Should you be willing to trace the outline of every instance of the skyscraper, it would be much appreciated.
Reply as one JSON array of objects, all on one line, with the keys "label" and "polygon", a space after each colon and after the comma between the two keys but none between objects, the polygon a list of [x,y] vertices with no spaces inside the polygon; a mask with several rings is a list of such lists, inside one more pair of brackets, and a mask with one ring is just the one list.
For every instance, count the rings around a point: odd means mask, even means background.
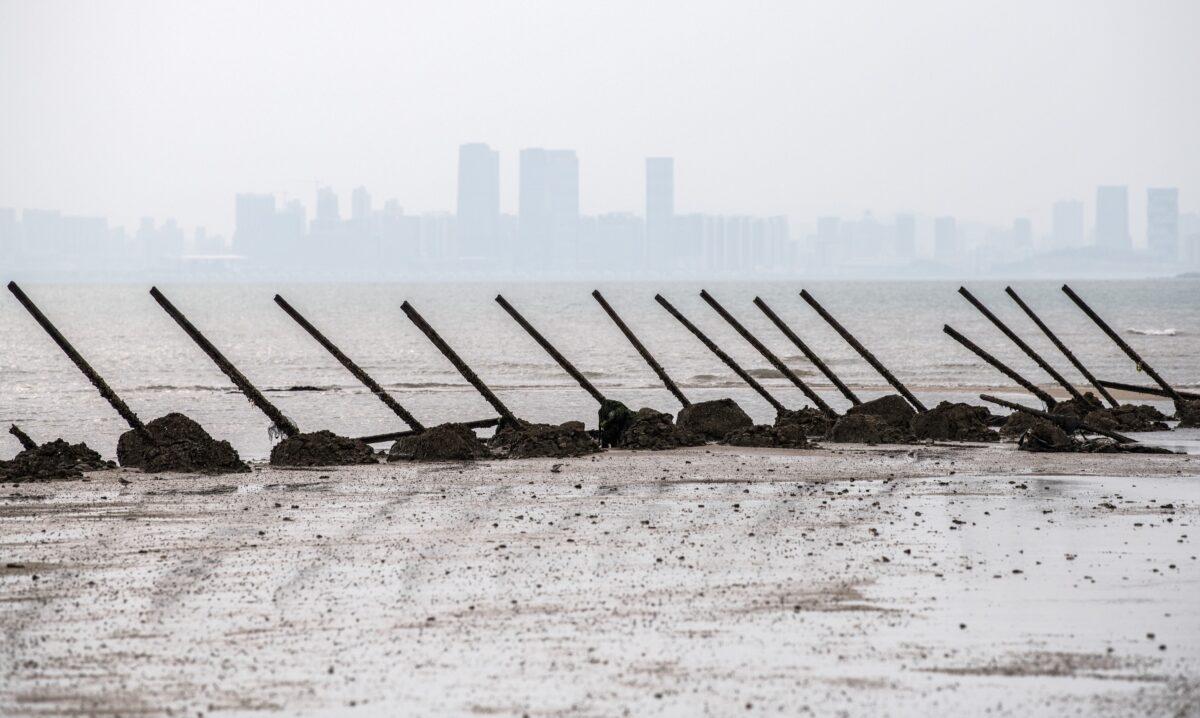
[{"label": "skyscraper", "polygon": [[579,220],[579,197],[578,160],[573,150],[547,150],[539,148],[523,149],[520,154],[519,218],[520,256],[527,270],[536,270],[550,267],[559,269],[573,266],[576,257]]},{"label": "skyscraper", "polygon": [[1013,223],[1011,239],[1012,239],[1012,249],[1025,250],[1032,249],[1033,243],[1033,232],[1031,220],[1027,218],[1016,218]]},{"label": "skyscraper", "polygon": [[934,229],[934,255],[937,260],[946,261],[956,259],[958,252],[958,232],[955,218],[950,216],[936,217]]},{"label": "skyscraper", "polygon": [[365,187],[359,186],[353,190],[351,201],[351,216],[353,220],[360,222],[370,219],[371,214],[371,198],[369,193]]},{"label": "skyscraper", "polygon": [[1123,186],[1099,186],[1097,190],[1096,217],[1095,222],[1096,244],[1099,248],[1112,251],[1129,251],[1132,245],[1129,229],[1127,188]]},{"label": "skyscraper", "polygon": [[456,229],[459,252],[465,257],[484,258],[495,256],[497,249],[499,221],[499,155],[486,144],[480,143],[462,144],[459,149]]},{"label": "skyscraper", "polygon": [[672,231],[674,216],[673,158],[665,157],[652,157],[646,159],[645,213],[646,221],[646,260],[653,269],[663,269],[668,267],[674,254],[672,243]]},{"label": "skyscraper", "polygon": [[1060,249],[1080,247],[1084,244],[1085,228],[1083,203],[1075,200],[1058,201],[1053,205],[1052,214],[1052,243],[1054,249]]},{"label": "skyscraper", "polygon": [[1147,247],[1150,252],[1163,259],[1174,260],[1179,257],[1179,221],[1178,188],[1150,188],[1147,192]]},{"label": "skyscraper", "polygon": [[320,187],[317,191],[317,196],[316,211],[314,221],[324,224],[334,223],[340,220],[339,203],[336,193],[330,187]]},{"label": "skyscraper", "polygon": [[276,203],[273,194],[238,194],[235,198],[235,227],[233,239],[235,251],[244,255],[258,258],[267,256],[276,251],[274,236]]},{"label": "skyscraper", "polygon": [[908,259],[915,257],[916,251],[916,224],[914,214],[897,214],[895,220],[895,252],[898,257]]}]

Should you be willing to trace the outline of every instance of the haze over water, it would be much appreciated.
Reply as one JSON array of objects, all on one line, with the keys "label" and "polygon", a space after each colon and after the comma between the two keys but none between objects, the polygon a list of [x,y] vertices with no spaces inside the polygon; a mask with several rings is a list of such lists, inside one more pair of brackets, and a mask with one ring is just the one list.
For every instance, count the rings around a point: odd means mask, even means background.
[{"label": "haze over water", "polygon": [[[607,395],[633,406],[676,412],[678,405],[589,294],[597,286],[692,400],[733,396],[758,421],[771,421],[774,410],[652,300],[658,290],[792,409],[808,402],[698,297],[699,283],[564,284],[184,285],[159,287],[274,402],[304,430],[327,429],[353,436],[401,430],[402,423],[271,301],[277,291],[427,425],[492,417],[495,413],[403,315],[399,303],[408,299],[519,417],[540,421],[583,420],[594,429],[597,406],[492,299],[499,291]],[[144,421],[174,410],[189,414],[248,458],[264,458],[269,451],[268,422],[149,297],[146,286],[132,285],[29,285],[25,290]],[[1030,405],[1039,403],[941,332],[946,322],[1041,386],[1052,389],[1049,379],[960,296],[953,282],[816,282],[803,285],[929,406],[944,398],[977,400],[984,389]],[[85,441],[110,457],[125,425],[14,299],[0,300],[0,426],[16,422],[36,438]],[[1200,281],[1071,282],[1082,297],[1171,382],[1180,388],[1200,388]],[[837,409],[847,403],[750,302],[759,295],[864,399],[891,390],[799,297],[799,283],[710,283],[703,286]],[[1025,282],[1012,285],[1089,368],[1100,378],[1139,384],[1152,383],[1050,282]],[[1086,384],[994,282],[976,282],[967,287],[1082,390]],[[12,456],[20,447],[5,433],[0,456]],[[296,386],[315,387],[319,391],[283,391]]]}]

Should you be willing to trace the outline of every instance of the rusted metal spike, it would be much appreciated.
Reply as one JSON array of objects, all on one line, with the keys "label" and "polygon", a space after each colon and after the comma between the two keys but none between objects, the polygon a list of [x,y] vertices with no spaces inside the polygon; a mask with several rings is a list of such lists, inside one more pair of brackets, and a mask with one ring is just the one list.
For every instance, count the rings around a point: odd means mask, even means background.
[{"label": "rusted metal spike", "polygon": [[259,410],[263,412],[279,431],[289,438],[301,433],[298,427],[263,395],[157,288],[153,286],[150,291],[151,296],[232,382]]},{"label": "rusted metal spike", "polygon": [[608,399],[567,359],[513,307],[503,296],[498,294],[495,300],[573,379],[599,403],[603,403]]},{"label": "rusted metal spike", "polygon": [[139,418],[48,319],[16,283],[10,281],[7,286],[10,291],[67,356],[75,364],[101,395],[133,429],[148,440],[153,441],[153,437]]},{"label": "rusted metal spike", "polygon": [[505,421],[515,425],[518,420],[503,403],[424,319],[409,302],[403,301],[401,308],[409,319],[416,325],[459,372],[489,403]]},{"label": "rusted metal spike", "polygon": [[1005,291],[1057,348],[1112,407],[1117,408],[1119,404],[1082,363],[1066,346],[1057,336],[1017,294],[1010,285]]},{"label": "rusted metal spike", "polygon": [[778,412],[786,411],[786,408],[727,354],[722,350],[698,328],[685,317],[660,294],[656,294],[655,300],[706,346],[711,351],[720,359],[740,378],[765,399]]},{"label": "rusted metal spike", "polygon": [[1073,291],[1068,285],[1064,284],[1062,290],[1106,335],[1134,361],[1137,367],[1151,377],[1167,394],[1177,404],[1184,401],[1184,397],[1164,380],[1151,366],[1146,363],[1134,349],[1130,346]]},{"label": "rusted metal spike", "polygon": [[1023,377],[948,325],[944,325],[943,331],[958,342],[1045,403],[1047,407],[1053,408],[1057,402],[1052,396]]},{"label": "rusted metal spike", "polygon": [[800,295],[831,327],[835,329],[849,345],[857,351],[862,358],[866,361],[918,411],[924,413],[927,409],[890,371],[847,330],[823,308],[817,300],[805,290],[801,290]]},{"label": "rusted metal spike", "polygon": [[980,301],[964,287],[960,287],[958,292],[1043,370],[1057,383],[1064,388],[1071,397],[1081,403],[1086,403],[1081,393],[1047,362]]},{"label": "rusted metal spike", "polygon": [[1134,439],[1118,433],[1097,427],[1079,420],[1075,416],[1065,415],[1057,415],[985,394],[981,394],[979,399],[1017,411],[1023,412],[1050,421],[1068,431],[1081,430],[1085,432],[1102,435],[1113,439],[1120,443],[1137,443]]},{"label": "rusted metal spike", "polygon": [[364,370],[347,356],[283,298],[276,293],[273,301],[294,320],[356,378],[411,428],[419,432],[425,428],[410,412],[397,401]]},{"label": "rusted metal spike", "polygon": [[819,357],[800,338],[761,298],[755,296],[754,303],[804,355],[804,356],[825,375],[851,404],[858,407],[862,402]]},{"label": "rusted metal spike", "polygon": [[23,431],[17,426],[17,425],[12,424],[9,429],[9,433],[13,435],[19,442],[22,446],[24,450],[32,450],[38,448],[38,444],[34,441]]},{"label": "rusted metal spike", "polygon": [[684,407],[689,406],[691,403],[662,367],[649,352],[605,299],[598,290],[593,290],[592,295],[604,310],[667,388]]},{"label": "rusted metal spike", "polygon": [[[1166,391],[1157,387],[1138,385],[1102,380],[1097,381],[1103,386],[1107,388],[1155,396],[1160,396],[1169,398],[1172,396]],[[1181,391],[1176,392],[1184,398],[1190,400],[1200,399],[1200,393]]]},{"label": "rusted metal spike", "polygon": [[772,352],[735,318],[714,298],[707,291],[702,289],[700,295],[730,326],[759,352],[778,371],[782,374],[798,388],[825,414],[832,417],[837,417],[836,412],[810,387],[799,377],[776,355]]},{"label": "rusted metal spike", "polygon": [[[408,430],[361,437],[355,440],[369,444],[380,443],[398,440],[398,439],[422,433],[423,430]],[[497,426],[501,420],[497,418],[493,418],[460,423],[460,425],[471,429],[480,428],[487,428]]]}]

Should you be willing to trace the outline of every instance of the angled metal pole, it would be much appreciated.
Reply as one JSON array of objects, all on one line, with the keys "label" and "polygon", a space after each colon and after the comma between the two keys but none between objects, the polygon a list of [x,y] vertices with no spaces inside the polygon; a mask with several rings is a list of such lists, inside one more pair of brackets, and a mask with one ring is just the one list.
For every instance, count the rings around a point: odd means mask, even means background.
[{"label": "angled metal pole", "polygon": [[10,281],[7,286],[10,291],[58,346],[86,377],[105,399],[129,425],[132,429],[145,438],[153,441],[153,437],[139,418],[48,319],[16,283]]},{"label": "angled metal pole", "polygon": [[821,359],[800,338],[761,298],[755,296],[754,303],[804,355],[808,360],[822,372],[852,405],[857,406],[863,403],[859,399]]},{"label": "angled metal pole", "polygon": [[[1098,380],[1101,385],[1107,388],[1126,391],[1154,396],[1171,397],[1171,394],[1161,388],[1149,386],[1138,385],[1102,380]],[[1200,393],[1196,393],[1183,391],[1176,392],[1185,399],[1193,400],[1200,399]]]},{"label": "angled metal pole", "polygon": [[839,335],[892,386],[919,412],[927,412],[926,408],[892,373],[847,330],[823,308],[817,300],[805,290],[801,290],[800,295]]},{"label": "angled metal pole", "polygon": [[1094,426],[1079,420],[1073,416],[1053,414],[985,394],[981,394],[979,399],[1017,411],[1023,412],[1049,421],[1068,431],[1080,430],[1109,437],[1120,443],[1138,443],[1133,439],[1121,434]]},{"label": "angled metal pole", "polygon": [[684,407],[689,406],[691,403],[663,368],[649,352],[605,299],[598,290],[593,290],[592,295],[604,310],[667,388]]},{"label": "angled metal pole", "polygon": [[1172,387],[1149,365],[1143,360],[1135,350],[1130,346],[1073,291],[1068,285],[1064,284],[1062,290],[1086,315],[1094,321],[1105,334],[1134,361],[1138,368],[1151,377],[1168,395],[1173,400],[1177,403],[1184,401],[1184,397]]},{"label": "angled metal pole", "polygon": [[776,355],[772,352],[735,318],[714,298],[707,291],[702,289],[700,295],[707,303],[770,363],[809,398],[820,411],[830,417],[837,417],[836,412],[811,388],[801,379]]},{"label": "angled metal pole", "polygon": [[277,304],[355,377],[411,428],[419,432],[425,428],[410,412],[397,401],[364,370],[347,356],[283,298],[277,293],[273,299]]},{"label": "angled metal pole", "polygon": [[38,448],[38,444],[34,441],[23,431],[17,426],[17,425],[12,424],[9,429],[9,433],[13,435],[19,442],[22,446],[24,450],[32,450]]},{"label": "angled metal pole", "polygon": [[698,328],[685,317],[660,294],[656,294],[655,300],[696,337],[740,378],[759,394],[778,412],[786,411],[786,407],[775,398],[727,354],[722,350]]},{"label": "angled metal pole", "polygon": [[962,296],[982,314],[1056,382],[1065,389],[1072,398],[1083,404],[1085,400],[1081,393],[1036,352],[965,288],[960,286],[958,293]]},{"label": "angled metal pole", "polygon": [[[404,437],[413,436],[421,433],[425,430],[408,430],[404,431],[400,431],[360,437],[355,440],[370,444],[388,442],[397,440]],[[499,425],[500,419],[496,418],[485,419],[458,423],[458,425],[471,429],[480,428],[487,428]]]},{"label": "angled metal pole", "polygon": [[492,406],[504,420],[514,425],[518,423],[517,419],[503,403],[424,319],[409,302],[404,301],[401,306],[402,310],[411,321],[416,325],[459,372]]},{"label": "angled metal pole", "polygon": [[603,404],[607,399],[597,388],[538,331],[499,293],[494,299],[570,376],[599,403]]},{"label": "angled metal pole", "polygon": [[1119,404],[1082,363],[1018,295],[1010,285],[1004,290],[1013,300],[1039,328],[1047,337],[1109,404],[1114,408],[1119,407]]},{"label": "angled metal pole", "polygon": [[296,424],[279,410],[188,320],[156,287],[151,287],[150,294],[166,312],[255,406],[266,415],[276,428],[289,438],[301,433]]},{"label": "angled metal pole", "polygon": [[944,325],[943,331],[986,362],[1007,376],[1019,385],[1041,400],[1049,407],[1054,407],[1057,402],[1052,396],[1029,381],[965,337],[948,325]]}]

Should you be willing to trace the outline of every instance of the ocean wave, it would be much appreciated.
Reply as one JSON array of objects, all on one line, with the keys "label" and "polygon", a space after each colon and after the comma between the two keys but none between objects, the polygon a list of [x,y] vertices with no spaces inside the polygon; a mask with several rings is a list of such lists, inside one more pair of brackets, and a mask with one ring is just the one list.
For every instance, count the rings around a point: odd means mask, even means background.
[{"label": "ocean wave", "polygon": [[1152,336],[1176,336],[1180,334],[1175,328],[1156,329],[1150,328],[1127,328],[1127,332],[1135,335]]}]

